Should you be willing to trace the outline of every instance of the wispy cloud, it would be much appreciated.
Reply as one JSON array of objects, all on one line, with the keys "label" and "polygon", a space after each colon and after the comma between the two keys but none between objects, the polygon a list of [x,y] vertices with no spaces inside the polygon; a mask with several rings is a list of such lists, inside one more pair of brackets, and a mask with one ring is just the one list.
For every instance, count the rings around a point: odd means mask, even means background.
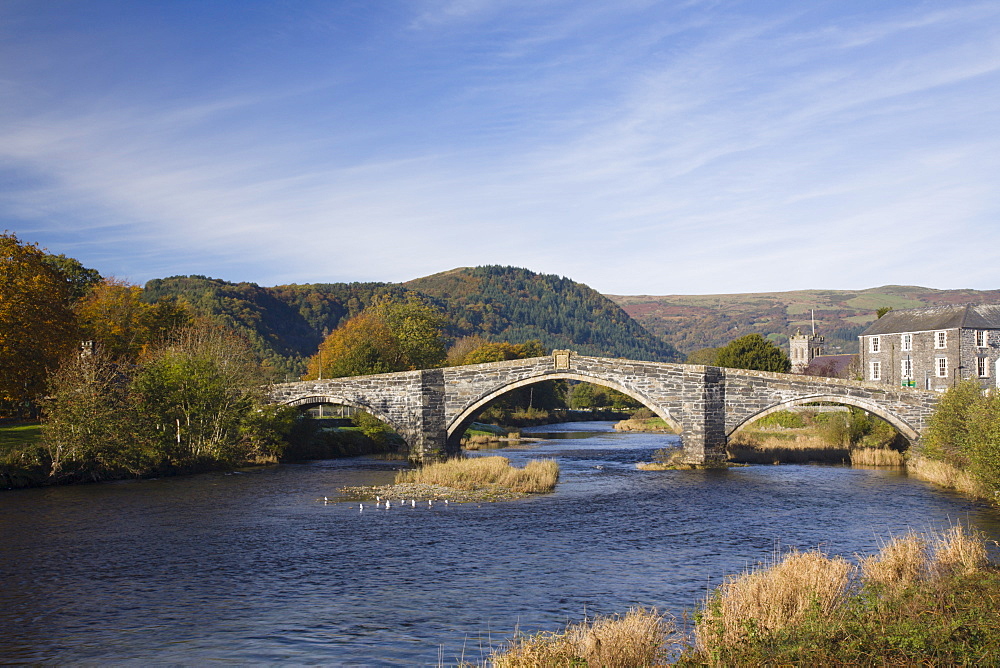
[{"label": "wispy cloud", "polygon": [[[992,176],[999,166],[1000,44],[990,29],[1000,15],[990,4],[969,3],[941,10],[904,4],[850,14],[828,4],[821,14],[796,5],[768,14],[741,14],[727,4],[691,3],[686,6],[548,2],[526,6],[473,0],[423,3],[414,14],[396,5],[373,14],[325,16],[324,34],[352,34],[350,43],[325,44],[322,38],[277,54],[280,63],[262,63],[260,83],[245,69],[219,87],[184,84],[170,97],[139,80],[106,95],[50,80],[47,87],[0,65],[0,76],[13,84],[0,94],[0,167],[20,177],[4,189],[0,211],[27,237],[136,280],[172,273],[204,273],[264,283],[338,280],[401,280],[458,266],[502,262],[570,276],[610,293],[720,292],[921,283],[935,287],[994,287],[998,276],[988,267],[971,272],[960,239],[968,233],[980,248],[1000,241]],[[183,79],[214,63],[182,61]],[[285,16],[280,41],[286,45],[296,20]]]}]

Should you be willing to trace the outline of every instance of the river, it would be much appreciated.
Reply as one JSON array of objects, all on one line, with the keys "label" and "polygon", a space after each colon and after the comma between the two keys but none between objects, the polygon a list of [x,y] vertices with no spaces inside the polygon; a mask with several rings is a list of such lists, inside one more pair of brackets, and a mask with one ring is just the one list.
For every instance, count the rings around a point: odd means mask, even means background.
[{"label": "river", "polygon": [[0,493],[0,662],[133,664],[276,663],[354,665],[451,665],[460,659],[478,661],[514,630],[553,630],[587,615],[622,612],[635,605],[654,606],[680,616],[725,576],[793,546],[849,556],[872,552],[890,535],[964,522],[1000,539],[1000,513],[892,471],[828,466],[757,466],[711,471],[640,472],[633,465],[677,437],[610,432],[610,423],[576,423],[539,428],[554,437],[501,452],[517,463],[540,456],[557,458],[563,472],[554,494],[503,503],[358,509],[358,503],[333,502],[340,486],[389,483],[400,463],[361,458],[292,464],[240,472]]}]

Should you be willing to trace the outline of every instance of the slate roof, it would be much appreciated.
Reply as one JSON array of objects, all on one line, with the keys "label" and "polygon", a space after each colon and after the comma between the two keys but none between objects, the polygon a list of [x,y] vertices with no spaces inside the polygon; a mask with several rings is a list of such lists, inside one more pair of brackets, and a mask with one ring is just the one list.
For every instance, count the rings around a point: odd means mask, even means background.
[{"label": "slate roof", "polygon": [[873,323],[863,332],[862,336],[962,328],[967,329],[1000,329],[1000,305],[953,305],[888,311],[884,316]]},{"label": "slate roof", "polygon": [[806,375],[834,377],[839,378],[847,378],[851,365],[858,356],[855,354],[838,354],[836,355],[822,355],[812,358],[803,373]]}]

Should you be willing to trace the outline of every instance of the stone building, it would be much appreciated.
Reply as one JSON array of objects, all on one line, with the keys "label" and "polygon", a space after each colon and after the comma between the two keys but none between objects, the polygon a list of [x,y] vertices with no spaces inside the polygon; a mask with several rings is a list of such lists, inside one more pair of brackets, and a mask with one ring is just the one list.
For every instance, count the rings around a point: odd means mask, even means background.
[{"label": "stone building", "polygon": [[955,384],[958,379],[976,379],[985,387],[1000,386],[1000,305],[950,305],[944,306],[890,311],[860,334],[859,355],[865,380],[897,386],[917,387],[930,390],[943,391]]}]

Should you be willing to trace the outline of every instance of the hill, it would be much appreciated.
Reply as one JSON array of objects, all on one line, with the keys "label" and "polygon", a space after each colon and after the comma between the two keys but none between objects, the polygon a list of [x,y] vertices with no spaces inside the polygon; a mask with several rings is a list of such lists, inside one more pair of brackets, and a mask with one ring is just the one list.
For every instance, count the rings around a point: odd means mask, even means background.
[{"label": "hill", "polygon": [[565,278],[508,267],[479,267],[453,270],[401,284],[385,283],[337,283],[262,287],[252,283],[233,283],[204,276],[176,276],[148,281],[142,295],[150,302],[167,296],[186,300],[198,315],[216,320],[246,337],[260,356],[275,370],[276,377],[295,377],[303,372],[305,359],[314,354],[325,336],[369,305],[376,295],[413,291],[423,294],[442,309],[448,319],[447,334],[453,338],[478,334],[489,340],[517,343],[539,338],[548,348],[569,348],[587,354],[660,361],[680,359],[674,348],[646,331],[613,302],[588,287]]},{"label": "hill", "polygon": [[890,285],[862,290],[803,290],[784,292],[708,295],[627,296],[606,295],[648,330],[686,354],[701,348],[721,346],[735,338],[750,333],[761,333],[780,345],[787,346],[787,337],[798,329],[807,332],[811,327],[811,313],[815,313],[816,331],[826,337],[826,353],[852,353],[857,351],[857,337],[875,318],[875,311],[882,306],[898,309],[937,305],[973,303],[1000,303],[1000,290],[937,290],[923,287]]},{"label": "hill", "polygon": [[539,338],[545,346],[552,349],[567,348],[589,355],[619,357],[652,361],[675,361],[681,359],[676,350],[647,331],[613,302],[588,286],[563,277],[535,273],[522,268],[495,266],[457,269],[406,282],[403,286],[434,298],[443,304],[453,323],[453,334],[460,336],[478,334],[492,340],[504,340],[516,343]]}]

